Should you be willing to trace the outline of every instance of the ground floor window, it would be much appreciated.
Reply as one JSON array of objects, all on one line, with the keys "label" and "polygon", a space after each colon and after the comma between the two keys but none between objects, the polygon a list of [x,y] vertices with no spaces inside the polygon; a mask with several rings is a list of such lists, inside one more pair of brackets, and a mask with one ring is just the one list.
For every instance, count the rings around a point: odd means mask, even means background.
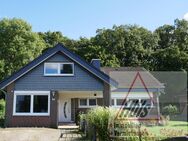
[{"label": "ground floor window", "polygon": [[31,96],[29,95],[17,95],[16,98],[16,112],[23,113],[29,113],[30,111],[31,100]]},{"label": "ground floor window", "polygon": [[152,107],[153,105],[153,103],[151,99],[144,98],[140,99],[132,98],[128,98],[124,100],[123,98],[112,98],[112,106],[117,107],[121,107],[123,105],[128,108],[133,107]]},{"label": "ground floor window", "polygon": [[14,106],[13,115],[47,115],[45,116],[49,115],[50,107],[50,92],[48,91],[15,91],[14,96]]},{"label": "ground floor window", "polygon": [[97,99],[93,98],[80,98],[79,101],[79,108],[82,108],[93,107],[97,105]]}]

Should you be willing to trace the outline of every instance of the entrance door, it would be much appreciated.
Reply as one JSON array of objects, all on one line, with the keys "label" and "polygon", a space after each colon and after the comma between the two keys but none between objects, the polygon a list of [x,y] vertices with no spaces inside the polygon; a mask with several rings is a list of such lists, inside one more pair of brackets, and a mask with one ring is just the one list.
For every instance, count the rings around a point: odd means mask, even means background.
[{"label": "entrance door", "polygon": [[59,122],[71,122],[71,99],[69,98],[64,99],[66,98],[62,98],[59,103]]}]

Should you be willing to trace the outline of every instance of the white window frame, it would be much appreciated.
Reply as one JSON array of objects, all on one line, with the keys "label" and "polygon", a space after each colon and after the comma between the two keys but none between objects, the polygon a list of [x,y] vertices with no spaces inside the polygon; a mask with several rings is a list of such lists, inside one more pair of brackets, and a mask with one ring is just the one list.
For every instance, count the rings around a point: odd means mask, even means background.
[{"label": "white window frame", "polygon": [[[136,100],[139,100],[139,104],[140,104],[138,107],[150,107],[150,108],[154,108],[153,102],[151,102],[151,106],[143,106],[141,105],[141,100],[149,100],[148,98],[135,98],[135,97],[134,98],[128,98],[126,99],[128,101],[128,100],[133,100],[136,99]],[[120,98],[119,96],[118,98],[110,98],[114,100],[114,105],[111,105],[112,107],[121,107],[122,105],[117,105],[117,99],[124,99],[124,98]],[[129,103],[127,104],[126,108],[130,108],[130,106]],[[137,107],[137,106],[136,107]]]},{"label": "white window frame", "polygon": [[[14,91],[14,96],[13,111],[13,116],[50,116],[50,91]],[[34,105],[33,104],[34,96],[38,95],[36,96],[40,95],[38,96],[43,95],[49,96],[48,97],[48,112],[46,113],[34,113],[33,111],[33,107]],[[25,113],[21,112],[20,114],[20,112],[16,112],[16,102],[17,96],[19,96],[20,95],[29,95],[31,96],[30,107],[30,112]]]},{"label": "white window frame", "polygon": [[[79,108],[90,108],[98,106],[97,105],[97,99],[95,98],[79,98]],[[87,101],[87,105],[80,105],[80,99],[86,99]],[[96,101],[96,105],[89,105],[89,100],[91,99],[95,99]]]},{"label": "white window frame", "polygon": [[[62,63],[54,62],[47,62],[45,63],[44,64],[44,76],[74,76],[74,63],[70,62],[60,62]],[[57,64],[58,66],[58,73],[56,74],[50,74],[46,73],[46,65],[48,64]],[[70,74],[61,74],[60,71],[61,67],[60,66],[64,64],[71,64],[72,66],[73,72]]]}]

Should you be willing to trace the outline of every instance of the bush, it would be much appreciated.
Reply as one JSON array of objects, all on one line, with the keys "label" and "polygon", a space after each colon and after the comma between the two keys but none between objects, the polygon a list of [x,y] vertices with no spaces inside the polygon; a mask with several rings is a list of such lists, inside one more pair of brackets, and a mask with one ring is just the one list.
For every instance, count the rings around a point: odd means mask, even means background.
[{"label": "bush", "polygon": [[91,126],[95,127],[97,133],[99,138],[99,140],[104,141],[104,140],[108,141],[109,139],[108,125],[108,121],[110,117],[110,109],[108,108],[100,107],[96,107],[98,108],[94,108],[88,111],[88,113],[86,115],[86,121],[88,122],[89,126]]},{"label": "bush", "polygon": [[174,115],[178,113],[178,111],[177,107],[170,104],[171,105],[166,106],[162,109],[162,113],[165,115],[173,116]]},{"label": "bush", "polygon": [[[129,122],[131,121],[127,120],[127,117],[121,117],[116,119],[117,114],[119,110],[120,109],[118,109],[103,107],[98,106],[97,108],[90,109],[87,113],[87,114],[80,116],[81,118],[79,119],[83,119],[84,118],[87,122],[87,128],[88,136],[91,138],[95,130],[97,135],[98,135],[98,139],[101,141],[110,141],[112,133],[116,133],[115,134],[119,131],[116,130],[119,130],[123,124],[118,122],[121,121],[119,122],[125,121],[130,123],[128,124],[132,124],[133,122]],[[118,123],[120,126],[120,128],[118,126],[117,128],[115,127]],[[127,132],[129,132],[124,130],[123,133]],[[133,123],[136,124],[138,123],[138,122]],[[129,136],[132,138],[135,138],[131,136]],[[123,111],[126,113],[126,110]],[[119,129],[117,129],[118,127]],[[122,134],[121,132],[120,134]]]},{"label": "bush", "polygon": [[[156,135],[151,133],[146,129],[141,128],[140,125],[139,121],[131,120],[127,117],[122,118],[122,117],[115,118],[118,111],[117,110],[117,109],[101,107],[97,106],[99,107],[91,109],[85,114],[81,114],[80,116],[80,120],[82,121],[85,120],[87,121],[87,138],[88,136],[91,141],[93,139],[93,135],[96,131],[99,141],[109,141],[113,139],[115,141],[126,140],[133,141],[137,141],[141,140],[139,139],[141,136],[142,141],[151,141],[151,140],[155,141],[159,140],[159,137],[156,137]],[[125,112],[126,114],[126,109]]]},{"label": "bush", "polygon": [[6,100],[2,99],[0,101],[0,127],[3,127],[4,125],[5,111],[5,101]]},{"label": "bush", "polygon": [[5,101],[6,100],[2,99],[0,101],[0,119],[4,119],[5,113]]}]

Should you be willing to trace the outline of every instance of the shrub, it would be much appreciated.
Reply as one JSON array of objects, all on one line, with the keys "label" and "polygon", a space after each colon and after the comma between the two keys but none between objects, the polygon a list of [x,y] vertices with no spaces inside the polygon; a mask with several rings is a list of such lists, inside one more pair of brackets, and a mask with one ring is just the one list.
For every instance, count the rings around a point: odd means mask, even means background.
[{"label": "shrub", "polygon": [[[80,116],[80,120],[86,120],[87,122],[87,131],[89,139],[92,139],[93,136],[92,136],[95,131],[97,133],[99,141],[108,141],[112,140],[112,136],[114,141],[126,140],[133,141],[139,141],[140,136],[142,140],[143,141],[151,141],[151,140],[155,141],[159,140],[159,138],[155,136],[157,135],[151,133],[146,129],[140,128],[140,123],[136,120],[129,120],[128,117],[120,118],[118,117],[116,120],[117,109],[101,107],[97,106],[99,107],[91,109],[85,114],[81,114]],[[126,109],[125,112],[126,114]]]},{"label": "shrub", "polygon": [[104,140],[108,141],[109,139],[108,125],[108,121],[110,116],[110,112],[109,108],[101,107],[96,107],[98,108],[94,108],[88,111],[88,113],[86,115],[86,119],[90,127],[91,126],[95,127],[95,128],[99,138],[99,140],[104,141]]},{"label": "shrub", "polygon": [[6,100],[2,99],[0,101],[0,119],[4,119],[5,113],[5,101]]},{"label": "shrub", "polygon": [[171,105],[165,106],[162,110],[163,114],[166,115],[172,116],[173,115],[177,114],[178,110],[177,107],[170,104]]},{"label": "shrub", "polygon": [[3,127],[4,125],[5,109],[5,101],[6,100],[2,99],[0,101],[0,127]]}]

